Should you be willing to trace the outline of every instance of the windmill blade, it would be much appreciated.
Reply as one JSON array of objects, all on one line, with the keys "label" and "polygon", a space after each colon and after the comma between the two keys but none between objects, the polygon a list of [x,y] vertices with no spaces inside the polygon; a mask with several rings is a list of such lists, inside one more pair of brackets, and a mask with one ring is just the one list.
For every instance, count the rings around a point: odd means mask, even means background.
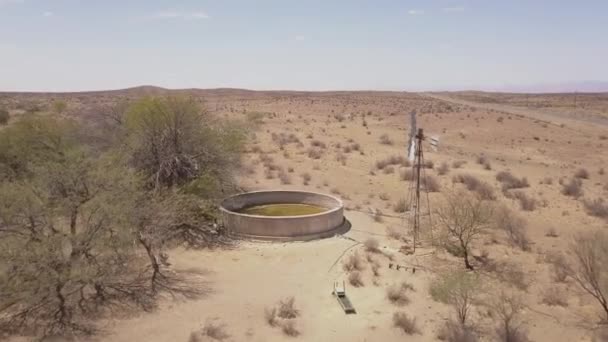
[{"label": "windmill blade", "polygon": [[437,151],[437,150],[439,146],[439,137],[437,136],[431,136],[430,139],[430,144],[433,151]]},{"label": "windmill blade", "polygon": [[416,133],[416,112],[417,111],[413,110],[410,112],[411,120],[409,135],[408,157],[409,161],[414,161],[415,157],[416,143],[415,137]]}]

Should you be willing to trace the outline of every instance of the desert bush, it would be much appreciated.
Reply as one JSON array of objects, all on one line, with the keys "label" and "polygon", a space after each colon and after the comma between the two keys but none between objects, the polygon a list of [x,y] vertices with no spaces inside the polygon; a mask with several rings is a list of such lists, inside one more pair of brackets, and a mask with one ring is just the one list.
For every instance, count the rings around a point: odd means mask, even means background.
[{"label": "desert bush", "polygon": [[570,272],[570,267],[568,263],[566,258],[563,253],[549,253],[546,257],[547,261],[551,268],[553,281],[561,283],[566,282]]},{"label": "desert bush", "polygon": [[279,322],[277,318],[277,310],[276,306],[271,308],[265,308],[265,319],[268,325],[272,327],[278,326]]},{"label": "desert bush", "polygon": [[409,291],[413,291],[413,286],[406,282],[399,284],[394,284],[387,288],[387,297],[391,303],[402,306],[403,305],[409,304],[410,300],[406,293]]},{"label": "desert bush", "polygon": [[488,160],[486,156],[482,154],[483,155],[479,155],[476,160],[477,164],[482,165],[483,165],[488,162]]},{"label": "desert bush", "polygon": [[594,200],[589,200],[591,201],[585,200],[583,202],[584,206],[588,214],[594,216],[606,219],[608,219],[608,204],[601,198],[597,198]]},{"label": "desert bush", "polygon": [[388,135],[389,134],[382,134],[379,139],[380,143],[384,145],[393,145],[393,142]]},{"label": "desert bush", "polygon": [[517,189],[529,187],[529,183],[525,177],[520,179],[514,176],[510,172],[502,171],[496,174],[496,180],[502,184],[502,192],[512,189]]},{"label": "desert bush", "polygon": [[197,331],[192,332],[189,338],[188,342],[203,342],[211,340],[212,341],[223,341],[231,337],[226,331],[226,325],[222,323],[217,323],[212,321],[208,321],[202,328]]},{"label": "desert bush", "polygon": [[303,181],[303,185],[308,185],[311,180],[311,176],[310,173],[306,172],[301,174],[301,177]]},{"label": "desert bush", "polygon": [[369,238],[364,241],[364,244],[366,251],[374,253],[379,253],[380,251],[379,247],[379,243],[377,239],[373,238]]},{"label": "desert bush", "polygon": [[509,284],[523,291],[527,290],[530,284],[527,278],[522,266],[518,263],[511,261],[505,260],[489,263],[491,264],[486,265],[488,271],[492,271],[497,278],[505,284]]},{"label": "desert bush", "polygon": [[10,116],[8,111],[4,109],[0,109],[0,125],[5,125],[8,123]]},{"label": "desert bush", "polygon": [[505,206],[501,206],[496,210],[495,219],[496,226],[504,231],[512,245],[516,246],[525,251],[530,251],[530,242],[526,232],[527,226],[527,222],[521,217],[514,213],[508,208]]},{"label": "desert bush", "polygon": [[291,184],[291,178],[288,173],[287,173],[282,169],[281,169],[278,174],[278,176],[281,182],[281,184],[288,185],[286,184]]},{"label": "desert bush", "polygon": [[349,273],[349,275],[348,279],[350,284],[355,287],[360,287],[364,286],[363,279],[362,281],[361,273],[358,271],[353,271]]},{"label": "desert bush", "polygon": [[441,341],[452,342],[478,342],[479,340],[475,332],[472,328],[468,326],[464,326],[461,324],[452,320],[448,320],[440,329],[437,335],[437,339]]},{"label": "desert bush", "polygon": [[535,211],[537,202],[535,198],[528,197],[526,193],[522,191],[513,191],[512,196],[518,200],[520,205],[521,209],[527,211]]},{"label": "desert bush", "polygon": [[403,234],[400,228],[398,227],[392,227],[392,226],[387,228],[387,235],[391,238],[397,240],[402,240],[403,236]]},{"label": "desert bush", "polygon": [[421,334],[420,330],[417,326],[416,319],[409,317],[406,313],[402,312],[395,312],[393,316],[393,325],[397,328],[401,329],[405,333],[409,335],[417,334]]},{"label": "desert bush", "polygon": [[496,337],[498,341],[511,342],[528,342],[530,341],[525,330],[522,325],[520,317],[523,308],[523,304],[519,298],[511,295],[501,294],[492,302],[491,307],[492,315],[497,322],[497,326],[495,330]]},{"label": "desert bush", "polygon": [[446,236],[445,246],[449,246],[455,244],[460,248],[465,266],[468,270],[473,268],[469,261],[470,250],[473,242],[481,235],[485,232],[493,217],[493,207],[483,200],[477,197],[473,197],[465,193],[461,192],[446,196],[447,202],[437,210],[437,215],[439,222],[445,230]]},{"label": "desert bush", "polygon": [[426,175],[423,179],[422,185],[427,192],[439,192],[440,190],[440,186],[439,182],[436,178],[431,175]]},{"label": "desert bush", "polygon": [[323,150],[322,150],[318,148],[309,148],[307,152],[308,157],[312,159],[320,159],[323,155],[324,154]]},{"label": "desert bush", "polygon": [[588,179],[589,177],[589,173],[586,169],[582,168],[581,168],[576,171],[574,176],[577,178],[582,179]]},{"label": "desert bush", "polygon": [[297,328],[294,320],[287,320],[282,322],[281,329],[284,334],[291,337],[296,337],[300,335],[301,333]]},{"label": "desert bush", "polygon": [[466,161],[462,160],[457,160],[452,162],[452,168],[456,169],[461,168],[464,164],[468,163]]},{"label": "desert bush", "polygon": [[390,198],[390,196],[386,193],[382,192],[384,193],[379,194],[379,198],[384,201],[388,201]]},{"label": "desert bush", "polygon": [[278,308],[277,317],[284,319],[291,319],[295,318],[299,316],[300,312],[295,306],[295,298],[292,296],[279,301]]},{"label": "desert bush", "polygon": [[407,203],[405,199],[404,198],[400,198],[393,206],[393,210],[398,213],[404,213],[407,209]]},{"label": "desert bush", "polygon": [[549,306],[556,306],[567,307],[568,305],[567,296],[559,288],[555,286],[550,287],[546,288],[542,295],[541,303],[545,304]]},{"label": "desert bush", "polygon": [[412,169],[402,169],[400,173],[400,179],[403,181],[412,181],[414,180],[416,176]]},{"label": "desert bush", "polygon": [[378,160],[377,160],[375,165],[377,169],[383,169],[388,166],[393,165],[400,165],[404,167],[408,167],[412,165],[411,164],[408,159],[402,156],[397,155],[393,155],[384,159]]},{"label": "desert bush", "polygon": [[467,319],[480,292],[481,284],[477,274],[460,271],[455,272],[442,275],[433,281],[430,286],[429,291],[432,298],[436,301],[450,305],[455,310],[459,323],[466,326]]},{"label": "desert bush", "polygon": [[552,185],[553,183],[553,179],[550,177],[545,177],[542,181],[541,183],[543,184]]},{"label": "desert bush", "polygon": [[311,147],[315,147],[320,149],[324,149],[326,148],[326,144],[323,142],[319,140],[312,140],[310,143]]},{"label": "desert bush", "polygon": [[342,164],[342,165],[346,165],[347,157],[342,153],[338,153],[336,156],[336,160]]},{"label": "desert bush", "polygon": [[449,172],[450,168],[448,163],[444,161],[440,165],[437,169],[438,176],[439,175],[445,175]]},{"label": "desert bush", "polygon": [[343,263],[343,269],[347,272],[357,271],[361,271],[364,270],[365,266],[364,260],[358,252],[353,253],[349,255],[349,256]]},{"label": "desert bush", "polygon": [[604,168],[600,168],[598,171],[599,176],[600,175],[604,175],[605,174],[605,170]]},{"label": "desert bush", "polygon": [[428,160],[424,161],[423,167],[427,169],[433,169],[434,167],[434,162],[431,160]]},{"label": "desert bush", "polygon": [[384,174],[393,174],[395,170],[393,166],[388,166],[383,169]]},{"label": "desert bush", "polygon": [[571,178],[569,182],[562,185],[562,194],[572,197],[577,198],[583,195],[582,183],[580,179],[576,178]]},{"label": "desert bush", "polygon": [[493,200],[496,198],[493,191],[492,186],[482,181],[471,175],[467,174],[459,174],[452,177],[452,183],[460,183],[464,184],[467,190],[475,192],[481,199],[488,200]]}]

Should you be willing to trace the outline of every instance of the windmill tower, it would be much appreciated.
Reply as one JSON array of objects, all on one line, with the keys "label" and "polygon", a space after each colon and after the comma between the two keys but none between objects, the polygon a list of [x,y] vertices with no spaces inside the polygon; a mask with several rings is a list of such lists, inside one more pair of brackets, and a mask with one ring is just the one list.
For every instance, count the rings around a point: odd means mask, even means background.
[{"label": "windmill tower", "polygon": [[[432,228],[430,202],[429,200],[423,148],[423,142],[427,139],[422,128],[416,128],[416,111],[411,111],[411,122],[409,135],[408,158],[412,164],[412,171],[414,178],[413,182],[410,182],[408,192],[409,206],[404,219],[406,227],[410,227],[413,239],[412,253],[415,253],[416,248],[421,242],[421,238],[420,234],[421,228],[421,217],[428,217],[428,232],[432,240]],[[439,141],[438,137],[430,137],[430,145],[436,151]]]}]

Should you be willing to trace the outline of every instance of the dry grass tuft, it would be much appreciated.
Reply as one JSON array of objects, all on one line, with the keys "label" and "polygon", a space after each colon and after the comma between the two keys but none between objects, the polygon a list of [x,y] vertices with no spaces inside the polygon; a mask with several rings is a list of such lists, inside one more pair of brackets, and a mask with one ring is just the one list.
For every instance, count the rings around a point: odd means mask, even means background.
[{"label": "dry grass tuft", "polygon": [[488,200],[495,200],[496,198],[494,192],[492,188],[489,184],[482,181],[471,175],[467,174],[459,174],[452,177],[452,183],[460,183],[464,184],[467,190],[475,192],[481,199]]},{"label": "dry grass tuft", "polygon": [[461,324],[452,320],[448,320],[440,329],[437,335],[437,339],[441,341],[454,342],[477,342],[480,340],[475,333],[474,329],[468,326],[464,326]]},{"label": "dry grass tuft", "polygon": [[393,210],[398,213],[404,213],[407,209],[407,203],[405,199],[404,198],[400,198],[393,206]]},{"label": "dry grass tuft", "polygon": [[395,312],[393,316],[393,325],[397,328],[401,329],[405,333],[409,335],[417,334],[421,334],[420,330],[417,326],[415,318],[410,318],[406,313],[402,312]]},{"label": "dry grass tuft", "polygon": [[589,178],[589,174],[588,170],[587,170],[583,168],[577,170],[574,176],[577,178],[582,179],[587,179]]},{"label": "dry grass tuft", "polygon": [[388,135],[389,134],[382,134],[379,139],[380,143],[384,145],[393,145],[394,142],[393,141]]},{"label": "dry grass tuft", "polygon": [[504,192],[511,189],[517,189],[529,187],[529,184],[526,178],[524,177],[520,179],[514,176],[510,172],[502,171],[496,174],[496,180],[502,184],[502,191]]},{"label": "dry grass tuft", "polygon": [[343,269],[347,272],[357,271],[361,271],[365,269],[365,264],[363,259],[359,253],[355,251],[355,253],[349,255],[349,256],[343,263]]},{"label": "dry grass tuft", "polygon": [[589,215],[599,217],[608,220],[608,204],[601,198],[597,198],[594,200],[584,200],[583,202],[585,209]]},{"label": "dry grass tuft", "polygon": [[577,198],[583,195],[582,182],[580,179],[576,178],[572,178],[568,183],[562,185],[562,194],[572,197]]},{"label": "dry grass tuft", "polygon": [[439,175],[445,175],[448,173],[449,173],[450,168],[448,163],[444,161],[440,165],[437,169],[438,176]]},{"label": "dry grass tuft", "polygon": [[567,307],[568,305],[567,296],[557,286],[553,286],[547,288],[543,293],[541,303],[550,306],[556,306]]},{"label": "dry grass tuft", "polygon": [[350,284],[355,287],[362,287],[365,285],[364,284],[361,277],[361,273],[357,271],[354,271],[350,273],[348,279]]},{"label": "dry grass tuft", "polygon": [[406,293],[409,291],[413,291],[414,289],[412,285],[404,281],[401,285],[395,284],[387,288],[387,297],[391,303],[401,306],[409,304],[410,300]]},{"label": "dry grass tuft", "polygon": [[229,338],[230,336],[226,331],[226,325],[220,322],[216,323],[212,321],[208,321],[200,330],[192,332],[188,340],[190,342],[202,342],[211,340],[212,341],[223,341]]},{"label": "dry grass tuft", "polygon": [[379,247],[379,243],[377,239],[373,238],[369,238],[364,241],[364,244],[366,251],[373,253],[379,253],[380,251]]}]

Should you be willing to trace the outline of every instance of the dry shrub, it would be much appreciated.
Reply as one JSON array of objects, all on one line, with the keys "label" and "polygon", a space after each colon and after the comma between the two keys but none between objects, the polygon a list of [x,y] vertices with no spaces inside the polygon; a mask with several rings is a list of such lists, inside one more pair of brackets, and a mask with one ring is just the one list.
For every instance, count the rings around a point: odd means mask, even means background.
[{"label": "dry shrub", "polygon": [[496,337],[499,341],[512,342],[528,342],[530,341],[525,330],[522,326],[520,319],[521,312],[524,306],[520,299],[518,297],[501,294],[492,304],[492,310],[493,316],[497,322],[497,326],[495,330]]},{"label": "dry shrub", "polygon": [[380,251],[379,247],[379,243],[377,239],[373,238],[369,238],[364,241],[364,244],[366,251],[374,253],[379,253]]},{"label": "dry shrub", "polygon": [[449,172],[450,168],[448,163],[444,161],[440,165],[437,169],[438,176],[439,175],[445,175]]},{"label": "dry shrub", "polygon": [[530,285],[528,280],[526,279],[526,275],[521,265],[515,262],[506,260],[502,261],[498,261],[492,262],[486,265],[486,270],[493,272],[496,277],[504,283],[509,284],[519,289],[519,290],[526,291]]},{"label": "dry shrub", "polygon": [[549,306],[556,306],[567,307],[568,305],[567,297],[560,288],[556,287],[557,286],[547,287],[543,293],[541,303],[545,304]]},{"label": "dry shrub", "polygon": [[577,170],[574,176],[577,178],[582,179],[587,179],[589,178],[589,174],[588,170],[584,169],[585,168],[581,168]]},{"label": "dry shrub", "polygon": [[403,238],[403,233],[402,233],[400,228],[398,227],[388,227],[387,230],[387,235],[391,238],[395,239],[396,240],[402,240]]},{"label": "dry shrub", "polygon": [[588,214],[594,216],[606,219],[608,219],[608,204],[605,203],[604,199],[600,198],[595,198],[597,199],[591,201],[585,200],[583,202],[585,208]]},{"label": "dry shrub", "polygon": [[415,178],[415,174],[412,169],[405,169],[400,171],[400,179],[403,181],[413,181]]},{"label": "dry shrub", "polygon": [[524,177],[520,179],[514,176],[510,172],[502,171],[496,174],[496,180],[502,184],[502,191],[504,192],[511,189],[517,189],[529,187],[529,184],[526,178]]},{"label": "dry shrub", "polygon": [[421,334],[420,330],[417,326],[415,318],[411,318],[404,312],[395,312],[393,316],[393,325],[397,328],[401,329],[405,333],[409,335],[417,334]]},{"label": "dry shrub", "polygon": [[383,214],[381,210],[379,209],[375,209],[375,210],[372,214],[373,220],[376,222],[380,223],[384,221]]},{"label": "dry shrub", "polygon": [[528,197],[526,193],[522,191],[514,191],[511,195],[519,201],[520,206],[522,210],[527,211],[535,211],[537,202],[535,198]]},{"label": "dry shrub", "polygon": [[303,185],[308,185],[311,180],[311,176],[310,173],[306,172],[304,173],[302,173],[301,176],[303,181]]},{"label": "dry shrub", "polygon": [[565,184],[562,185],[562,194],[572,197],[577,198],[583,195],[582,182],[580,179],[576,178],[571,178],[569,182]]},{"label": "dry shrub", "polygon": [[279,325],[279,323],[277,319],[277,310],[276,306],[271,308],[265,308],[265,319],[268,324],[272,327]]},{"label": "dry shrub", "polygon": [[360,287],[364,286],[364,284],[361,277],[361,273],[357,271],[351,271],[348,278],[350,284],[355,287]]},{"label": "dry shrub", "polygon": [[281,169],[279,172],[278,176],[281,182],[281,184],[288,185],[286,184],[291,184],[291,178],[288,173]]},{"label": "dry shrub", "polygon": [[309,158],[314,159],[319,159],[321,158],[323,154],[323,150],[322,150],[318,148],[309,148],[307,152]]},{"label": "dry shrub", "polygon": [[559,235],[555,229],[554,227],[550,227],[545,234],[546,237],[550,237],[554,238],[559,237]]},{"label": "dry shrub", "polygon": [[336,155],[336,161],[340,162],[342,165],[346,165],[347,158],[346,155],[340,152]]},{"label": "dry shrub", "polygon": [[365,266],[364,261],[360,254],[357,252],[354,253],[349,255],[349,256],[343,263],[343,269],[347,272],[357,271],[361,271],[364,270]]},{"label": "dry shrub", "polygon": [[448,320],[440,329],[437,335],[437,339],[441,341],[452,342],[478,342],[479,339],[472,328],[461,324],[452,320]]},{"label": "dry shrub", "polygon": [[295,321],[293,320],[286,320],[281,324],[282,330],[283,333],[288,336],[292,337],[296,337],[300,335],[302,333],[296,328]]},{"label": "dry shrub", "polygon": [[404,213],[407,209],[407,203],[405,199],[404,198],[400,198],[393,206],[393,210],[398,213]]},{"label": "dry shrub", "polygon": [[467,190],[475,192],[481,199],[488,200],[496,200],[492,187],[488,183],[481,181],[475,177],[471,175],[467,174],[460,174],[453,177],[452,180],[453,183],[460,183],[464,184]]},{"label": "dry shrub", "polygon": [[521,217],[514,213],[506,206],[500,206],[496,211],[495,216],[496,226],[504,231],[512,245],[516,246],[525,251],[530,251],[530,242],[526,232],[527,226],[527,222]]},{"label": "dry shrub", "polygon": [[566,257],[561,253],[549,253],[546,257],[547,261],[550,265],[552,270],[552,277],[555,282],[561,283],[566,282],[569,275],[569,266],[567,262]]},{"label": "dry shrub", "polygon": [[439,192],[441,187],[440,188],[440,184],[438,181],[435,177],[431,175],[426,175],[423,179],[422,185],[427,192]]},{"label": "dry shrub", "polygon": [[191,333],[188,341],[191,342],[217,341],[223,341],[229,338],[230,336],[226,331],[226,325],[220,322],[216,323],[212,321],[208,321],[202,328],[197,331]]},{"label": "dry shrub", "polygon": [[381,193],[379,196],[380,199],[384,201],[388,201],[390,198],[390,196],[386,193]]},{"label": "dry shrub", "polygon": [[393,142],[388,135],[389,134],[382,134],[379,139],[380,143],[384,145],[393,145]]},{"label": "dry shrub", "polygon": [[279,301],[278,308],[277,317],[284,319],[291,319],[295,318],[299,316],[300,312],[299,310],[295,308],[295,298],[292,296]]},{"label": "dry shrub", "polygon": [[466,161],[462,160],[457,160],[452,163],[452,168],[456,169],[461,168],[464,164],[468,163]]},{"label": "dry shrub", "polygon": [[433,169],[434,167],[434,162],[430,160],[425,160],[427,161],[424,161],[423,167],[427,169]]},{"label": "dry shrub", "polygon": [[388,166],[383,169],[384,174],[393,174],[395,170],[393,166]]},{"label": "dry shrub", "polygon": [[413,292],[413,286],[406,282],[401,283],[403,284],[394,284],[387,288],[387,297],[391,303],[401,306],[409,304],[410,300],[407,294],[408,290]]},{"label": "dry shrub", "polygon": [[478,156],[476,160],[477,164],[482,165],[483,165],[489,162],[486,156],[482,154],[483,155]]},{"label": "dry shrub", "polygon": [[310,143],[310,144],[312,147],[316,147],[321,149],[325,149],[326,148],[326,144],[323,142],[319,140],[312,140]]},{"label": "dry shrub", "polygon": [[404,167],[408,167],[412,165],[411,164],[408,159],[402,156],[397,155],[393,155],[381,160],[376,161],[375,165],[377,169],[383,169],[387,166],[392,165],[400,165]]}]

